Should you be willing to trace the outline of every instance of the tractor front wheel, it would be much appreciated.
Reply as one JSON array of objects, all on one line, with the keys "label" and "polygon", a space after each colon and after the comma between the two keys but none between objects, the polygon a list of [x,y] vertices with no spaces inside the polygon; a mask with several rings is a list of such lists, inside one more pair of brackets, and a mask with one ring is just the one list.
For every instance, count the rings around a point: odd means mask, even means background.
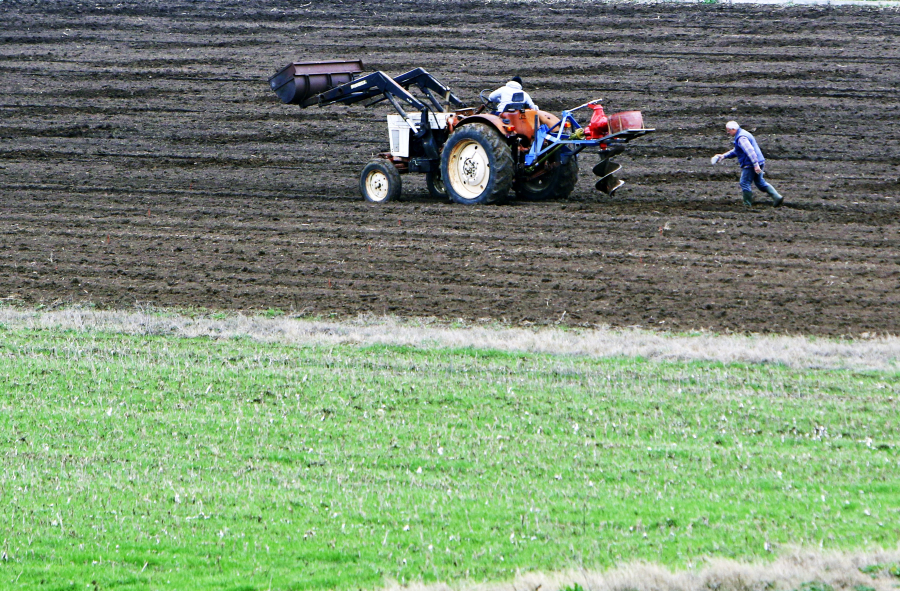
[{"label": "tractor front wheel", "polygon": [[495,128],[481,123],[472,123],[458,128],[450,135],[442,150],[441,167],[441,177],[450,197],[454,202],[462,204],[487,204],[496,202],[506,198],[512,186],[514,175],[514,163],[510,146]]},{"label": "tractor front wheel", "polygon": [[367,201],[375,203],[384,203],[397,198],[401,192],[401,178],[399,172],[391,161],[379,158],[371,161],[363,168],[360,178],[360,192]]},{"label": "tractor front wheel", "polygon": [[518,198],[535,201],[553,199],[566,199],[572,192],[577,182],[579,169],[576,155],[571,155],[565,164],[560,163],[560,159],[558,155],[551,161],[552,167],[543,174],[531,180],[523,179],[516,183],[515,191]]}]

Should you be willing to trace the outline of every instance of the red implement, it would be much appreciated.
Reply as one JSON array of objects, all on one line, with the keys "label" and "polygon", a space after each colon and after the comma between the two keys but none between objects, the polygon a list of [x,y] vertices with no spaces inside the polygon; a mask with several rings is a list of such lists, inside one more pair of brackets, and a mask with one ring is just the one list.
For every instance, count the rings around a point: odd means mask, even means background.
[{"label": "red implement", "polygon": [[641,111],[625,111],[612,114],[608,118],[609,130],[609,134],[613,135],[628,130],[639,130],[643,129],[643,121]]},{"label": "red implement", "polygon": [[598,139],[604,137],[609,134],[609,124],[608,119],[604,112],[602,105],[598,104],[587,105],[594,111],[587,127],[585,137],[588,139]]}]

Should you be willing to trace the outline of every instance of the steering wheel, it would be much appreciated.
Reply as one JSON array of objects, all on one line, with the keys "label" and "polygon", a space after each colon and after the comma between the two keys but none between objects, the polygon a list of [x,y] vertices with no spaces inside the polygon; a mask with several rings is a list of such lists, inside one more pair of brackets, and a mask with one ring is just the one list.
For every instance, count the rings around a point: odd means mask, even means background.
[{"label": "steering wheel", "polygon": [[486,110],[491,111],[495,110],[497,103],[496,103],[485,96],[485,93],[489,91],[486,89],[479,92],[479,97],[483,105],[478,109],[478,114]]}]

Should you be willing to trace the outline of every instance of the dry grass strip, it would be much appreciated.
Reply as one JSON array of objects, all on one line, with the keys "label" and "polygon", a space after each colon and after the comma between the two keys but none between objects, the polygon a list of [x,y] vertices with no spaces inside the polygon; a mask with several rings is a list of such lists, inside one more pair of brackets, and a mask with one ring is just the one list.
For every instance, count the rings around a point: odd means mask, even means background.
[{"label": "dry grass strip", "polygon": [[385,587],[386,591],[548,591],[574,590],[579,587],[585,591],[787,591],[796,590],[819,591],[832,589],[836,591],[896,591],[900,586],[900,580],[885,568],[869,574],[859,570],[874,565],[897,565],[900,560],[900,550],[862,553],[823,553],[814,551],[796,550],[785,554],[770,562],[744,563],[722,559],[711,559],[691,569],[675,572],[653,564],[631,564],[603,572],[575,571],[554,574],[532,573],[520,576],[508,583],[492,585],[396,585]]},{"label": "dry grass strip", "polygon": [[446,348],[466,347],[507,351],[607,357],[620,356],[672,361],[705,361],[782,364],[796,369],[855,369],[900,370],[900,337],[888,336],[854,339],[833,339],[799,336],[760,335],[724,335],[705,333],[682,335],[634,329],[570,329],[549,327],[531,328],[440,322],[433,319],[401,319],[390,317],[361,317],[343,322],[286,317],[251,316],[235,313],[220,318],[207,315],[193,316],[155,309],[104,311],[87,308],[74,308],[46,311],[27,310],[0,306],[0,323],[9,328],[56,329],[83,331],[101,331],[138,335],[166,335],[182,337],[251,338],[259,341],[302,345],[375,344]]}]

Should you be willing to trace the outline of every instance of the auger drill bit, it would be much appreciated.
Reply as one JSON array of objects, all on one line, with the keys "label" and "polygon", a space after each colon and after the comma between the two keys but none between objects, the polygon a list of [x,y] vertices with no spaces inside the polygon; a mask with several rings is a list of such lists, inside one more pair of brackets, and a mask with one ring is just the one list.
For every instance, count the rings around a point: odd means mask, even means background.
[{"label": "auger drill bit", "polygon": [[624,185],[623,181],[614,176],[614,173],[621,169],[621,165],[610,160],[610,157],[622,152],[624,147],[620,145],[600,151],[601,161],[593,167],[593,173],[600,178],[595,185],[596,189],[611,196],[619,188]]}]

